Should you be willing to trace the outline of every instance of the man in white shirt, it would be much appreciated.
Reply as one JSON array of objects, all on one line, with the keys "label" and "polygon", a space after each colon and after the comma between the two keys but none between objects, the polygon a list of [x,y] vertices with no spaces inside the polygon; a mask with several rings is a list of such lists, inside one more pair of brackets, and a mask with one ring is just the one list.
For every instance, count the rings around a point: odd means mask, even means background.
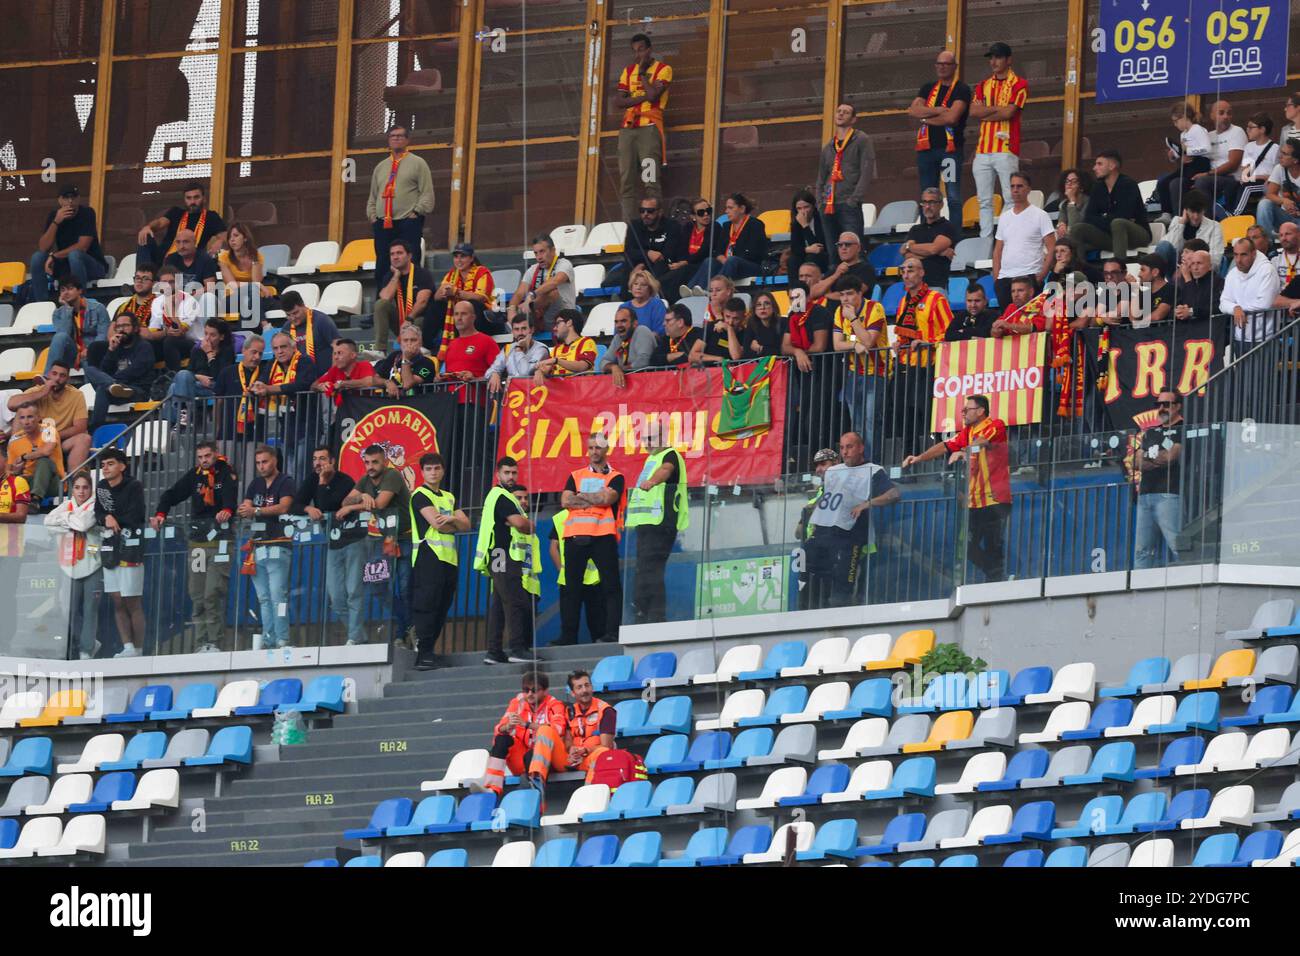
[{"label": "man in white shirt", "polygon": [[1235,341],[1245,344],[1260,342],[1272,335],[1275,325],[1272,309],[1280,289],[1279,277],[1273,264],[1259,254],[1249,240],[1242,238],[1233,243],[1234,266],[1226,275],[1220,301],[1220,312],[1232,315]]},{"label": "man in white shirt", "polygon": [[1271,139],[1273,119],[1264,113],[1255,113],[1248,120],[1244,129],[1248,140],[1236,180],[1223,182],[1224,192],[1219,201],[1221,216],[1243,214],[1252,198],[1261,196],[1265,193],[1268,177],[1277,163],[1279,145]]},{"label": "man in white shirt", "polygon": [[1282,144],[1279,150],[1278,159],[1267,181],[1265,198],[1260,200],[1256,213],[1257,222],[1270,236],[1275,235],[1282,222],[1300,223],[1300,151],[1292,140]]},{"label": "man in white shirt", "polygon": [[1029,203],[1030,180],[1024,172],[1016,172],[1010,176],[1011,205],[1003,211],[998,220],[992,259],[996,295],[1000,303],[1009,302],[1011,282],[1014,278],[1025,277],[1033,278],[1036,290],[1051,267],[1056,228],[1044,210]]},{"label": "man in white shirt", "polygon": [[1233,189],[1244,157],[1247,144],[1246,131],[1232,123],[1233,114],[1232,107],[1227,101],[1220,100],[1215,102],[1211,108],[1210,116],[1215,125],[1210,131],[1210,171],[1193,175],[1192,184],[1194,189],[1205,192],[1213,201]]},{"label": "man in white shirt", "polygon": [[201,305],[198,299],[184,290],[180,281],[181,277],[173,266],[165,265],[160,269],[156,289],[157,295],[151,305],[150,320],[147,328],[141,328],[140,336],[153,344],[157,358],[165,362],[168,372],[177,372],[197,341],[196,328],[201,326]]}]

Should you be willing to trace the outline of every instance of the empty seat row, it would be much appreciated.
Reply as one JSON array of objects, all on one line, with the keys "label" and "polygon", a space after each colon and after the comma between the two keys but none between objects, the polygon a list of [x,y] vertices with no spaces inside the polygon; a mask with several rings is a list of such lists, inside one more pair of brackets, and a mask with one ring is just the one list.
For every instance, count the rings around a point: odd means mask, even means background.
[{"label": "empty seat row", "polygon": [[[180,776],[176,769],[147,770],[138,778],[131,771],[121,771],[105,774],[96,781],[89,773],[69,774],[57,778],[44,801],[26,805],[15,815],[34,816],[135,811],[148,811],[157,808],[175,809],[179,804],[180,790]],[[5,808],[14,797],[15,784]],[[43,782],[44,778],[32,778]]]},{"label": "empty seat row", "polygon": [[1118,686],[1102,688],[1097,695],[1104,698],[1154,694],[1180,690],[1193,690],[1241,686],[1247,684],[1262,685],[1275,682],[1292,684],[1296,682],[1300,650],[1292,644],[1267,648],[1259,654],[1250,649],[1239,649],[1223,653],[1216,659],[1209,653],[1195,653],[1182,656],[1171,664],[1168,658],[1161,656],[1143,659],[1133,665],[1125,681]]},{"label": "empty seat row", "polygon": [[19,829],[18,821],[10,819],[0,820],[0,861],[50,857],[73,858],[80,855],[102,856],[105,851],[106,837],[106,822],[104,816],[95,814],[75,817],[64,824],[61,818],[56,816],[38,817],[30,820]]}]

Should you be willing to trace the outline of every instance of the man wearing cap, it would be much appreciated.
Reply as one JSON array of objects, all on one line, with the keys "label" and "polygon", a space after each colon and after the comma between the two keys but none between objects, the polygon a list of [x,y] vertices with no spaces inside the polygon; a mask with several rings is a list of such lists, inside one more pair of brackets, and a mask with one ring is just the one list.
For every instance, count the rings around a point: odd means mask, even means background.
[{"label": "man wearing cap", "polygon": [[491,334],[486,321],[486,313],[493,300],[495,284],[490,270],[476,259],[474,247],[467,243],[460,243],[452,249],[453,264],[441,280],[433,294],[424,325],[424,343],[426,348],[441,358],[445,357],[445,349],[456,336],[453,314],[456,302],[467,301],[473,306],[475,313],[475,325],[479,331]]},{"label": "man wearing cap", "polygon": [[44,230],[38,240],[38,249],[29,262],[29,302],[51,301],[51,282],[70,272],[84,290],[91,282],[107,275],[107,264],[98,240],[96,215],[93,209],[80,203],[78,187],[70,184],[59,192],[57,208],[48,215]]},{"label": "man wearing cap", "polygon": [[992,237],[994,228],[994,192],[1000,182],[1004,202],[1010,201],[1010,177],[1019,167],[1021,113],[1026,105],[1028,93],[1028,82],[1011,70],[1012,48],[1000,40],[992,44],[984,55],[990,60],[991,75],[975,87],[969,117],[980,121],[977,149],[972,168],[979,200],[981,238]]},{"label": "man wearing cap", "polygon": [[813,456],[812,475],[814,492],[802,509],[794,534],[798,549],[803,552],[804,560],[798,573],[799,591],[799,609],[804,610],[811,608],[812,591],[808,586],[810,582],[806,566],[806,546],[812,535],[813,527],[810,523],[810,519],[823,493],[823,476],[828,468],[840,462],[839,453],[834,449],[828,447],[820,450]]}]

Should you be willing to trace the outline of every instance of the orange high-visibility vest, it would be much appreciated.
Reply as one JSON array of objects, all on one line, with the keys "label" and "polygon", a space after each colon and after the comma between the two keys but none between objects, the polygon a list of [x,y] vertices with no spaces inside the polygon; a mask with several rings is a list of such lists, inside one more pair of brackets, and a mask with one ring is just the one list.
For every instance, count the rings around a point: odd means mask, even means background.
[{"label": "orange high-visibility vest", "polygon": [[[595,536],[610,535],[619,536],[622,503],[621,499],[614,505],[570,508],[562,536],[566,538],[582,535]],[[608,488],[610,483],[621,474],[610,466],[607,473],[596,472],[588,466],[571,472],[576,492],[588,493]]]},{"label": "orange high-visibility vest", "polygon": [[[510,714],[517,713],[524,724],[533,723],[552,726],[558,735],[563,736],[567,726],[567,710],[564,704],[548,693],[537,702],[536,709],[530,707],[522,691],[511,700],[502,718],[495,727],[494,733],[499,734],[506,732],[505,724]],[[512,730],[512,736],[526,747],[532,747],[536,731],[522,725]]]},{"label": "orange high-visibility vest", "polygon": [[599,739],[600,735],[599,729],[604,713],[611,708],[610,704],[593,697],[590,707],[584,711],[580,710],[578,704],[574,703],[568,707],[568,728],[573,746],[580,746],[589,750],[600,743]]}]

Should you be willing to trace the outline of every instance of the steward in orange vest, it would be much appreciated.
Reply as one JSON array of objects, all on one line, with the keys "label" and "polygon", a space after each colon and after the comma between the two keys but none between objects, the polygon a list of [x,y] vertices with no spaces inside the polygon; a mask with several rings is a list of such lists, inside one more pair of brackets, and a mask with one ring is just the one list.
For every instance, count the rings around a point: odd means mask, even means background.
[{"label": "steward in orange vest", "polygon": [[567,734],[568,714],[564,704],[549,694],[549,679],[545,673],[529,671],[524,673],[521,693],[512,698],[503,716],[494,729],[494,736],[482,788],[502,795],[507,770],[521,776],[526,770],[530,778],[539,777],[543,783],[552,767],[563,768],[564,762],[551,763],[552,745],[544,747],[544,755],[537,750],[543,734],[562,740]]},{"label": "steward in orange vest", "polygon": [[590,673],[580,669],[569,674],[567,683],[575,702],[567,706],[567,732],[562,732],[553,725],[542,726],[538,730],[534,744],[534,761],[543,761],[546,765],[587,771],[587,782],[590,782],[596,759],[601,754],[614,747],[617,716],[614,706],[594,697]]},{"label": "steward in orange vest", "polygon": [[[561,507],[569,511],[562,533],[566,566],[572,568],[586,568],[589,559],[595,563],[606,610],[605,635],[593,635],[593,640],[617,640],[623,604],[618,545],[623,522],[625,478],[607,462],[609,439],[602,433],[595,433],[588,440],[589,464],[571,473],[561,497]],[[581,588],[564,588],[561,594],[562,643],[577,644],[582,598]]]}]

